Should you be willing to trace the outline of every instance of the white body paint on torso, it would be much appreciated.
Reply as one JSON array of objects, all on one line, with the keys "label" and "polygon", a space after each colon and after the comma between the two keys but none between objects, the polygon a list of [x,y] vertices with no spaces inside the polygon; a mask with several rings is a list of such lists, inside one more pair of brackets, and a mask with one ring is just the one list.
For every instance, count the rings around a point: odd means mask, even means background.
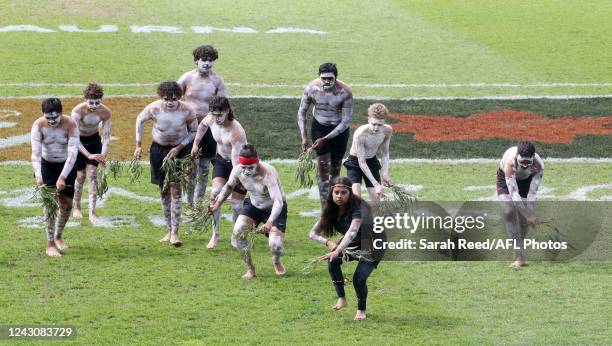
[{"label": "white body paint on torso", "polygon": [[306,88],[305,92],[314,104],[313,115],[317,122],[323,125],[337,125],[341,122],[342,111],[345,101],[352,99],[352,95],[344,83],[338,80],[337,80],[334,92],[325,92],[322,87],[320,80],[315,80]]},{"label": "white body paint on torso", "polygon": [[543,161],[540,156],[536,152],[534,159],[534,164],[533,164],[527,168],[523,168],[516,163],[517,151],[517,146],[508,149],[504,154],[499,164],[499,168],[503,171],[505,171],[506,163],[510,162],[512,166],[515,173],[516,180],[519,181],[524,180],[535,173],[539,172],[543,166]]},{"label": "white body paint on torso", "polygon": [[[246,136],[242,127],[239,122],[235,119],[232,121],[226,121],[226,126],[220,126],[215,123],[211,114],[209,114],[204,120],[211,130],[213,137],[217,144],[217,153],[223,158],[230,161],[232,157],[232,143],[238,138],[243,138],[242,142],[246,143]],[[238,148],[239,151],[242,148]]]},{"label": "white body paint on torso", "polygon": [[204,118],[209,111],[209,101],[215,96],[222,96],[227,97],[227,89],[222,77],[211,71],[209,75],[204,77],[200,75],[196,68],[195,69],[184,74],[178,81],[179,85],[185,89],[184,101],[196,111],[199,123]]},{"label": "white body paint on torso", "polygon": [[270,209],[273,205],[273,200],[268,189],[268,186],[277,186],[282,196],[283,201],[286,201],[285,193],[283,192],[278,175],[274,167],[264,162],[260,162],[260,168],[262,171],[254,177],[248,177],[239,172],[238,179],[243,186],[248,192],[250,197],[251,203],[256,207],[260,209]]},{"label": "white body paint on torso", "polygon": [[42,134],[42,158],[49,162],[66,162],[68,155],[68,148],[69,134],[67,129],[60,127],[54,128],[46,126],[42,128],[41,132]]},{"label": "white body paint on torso", "polygon": [[374,157],[378,151],[386,136],[392,132],[391,126],[385,124],[380,130],[375,133],[370,132],[369,125],[366,124],[359,127],[354,133],[350,151],[350,155],[357,156],[357,157],[361,156],[367,159]]},{"label": "white body paint on torso", "polygon": [[102,121],[102,119],[97,112],[88,112],[83,116],[82,116],[78,123],[79,127],[79,132],[80,136],[90,136],[94,135],[99,132],[99,126]]},{"label": "white body paint on torso", "polygon": [[172,111],[164,111],[161,105],[161,101],[158,100],[147,106],[153,120],[152,136],[154,141],[160,145],[165,146],[175,146],[181,143],[183,139],[188,136],[188,132],[187,121],[191,114],[191,109],[185,106],[184,103],[180,103],[176,110]]}]

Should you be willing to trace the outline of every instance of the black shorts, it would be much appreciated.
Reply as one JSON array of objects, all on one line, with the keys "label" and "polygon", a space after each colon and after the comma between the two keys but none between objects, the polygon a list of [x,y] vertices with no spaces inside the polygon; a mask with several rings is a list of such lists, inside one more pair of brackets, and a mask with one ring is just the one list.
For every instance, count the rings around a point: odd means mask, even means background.
[{"label": "black shorts", "polygon": [[[61,173],[64,167],[65,162],[49,162],[43,159],[41,161],[41,171],[43,182],[46,185],[54,188]],[[72,169],[65,180],[66,187],[58,194],[68,197],[72,199],[74,196],[74,188],[77,172],[76,168],[74,165]]]},{"label": "black shorts", "polygon": [[[232,162],[231,160],[227,160],[222,157],[217,153],[212,161],[213,165],[213,172],[212,177],[213,179],[219,177],[224,178],[226,181],[229,180],[229,177],[233,168]],[[246,195],[247,191],[246,191],[239,182],[238,185],[234,187],[234,191],[243,195]]]},{"label": "black shorts", "polygon": [[[496,184],[497,188],[497,194],[500,195],[506,194],[510,194],[505,180],[505,173],[500,169],[498,169],[497,174],[497,180]],[[523,180],[517,180],[517,184],[519,189],[519,195],[523,198],[527,198],[529,191],[530,186],[533,175],[530,176]]]},{"label": "black shorts", "polygon": [[[162,146],[155,142],[152,142],[150,149],[150,161],[151,179],[151,183],[157,185],[162,186],[165,179],[165,173],[161,167],[164,159],[171,149],[172,150],[175,146]],[[179,153],[176,158],[183,158],[190,154],[190,148],[186,145]]]},{"label": "black shorts", "polygon": [[[100,154],[102,150],[102,145],[101,138],[98,133],[91,136],[80,136],[80,142],[90,154]],[[78,172],[85,169],[87,165],[91,165],[98,166],[99,162],[95,160],[90,160],[84,155],[79,151],[75,165]]]},{"label": "black shorts", "polygon": [[[255,221],[257,226],[258,224],[267,222],[268,218],[269,218],[271,213],[271,209],[259,209],[252,205],[250,199],[248,198],[244,200],[244,204],[239,214],[247,216]],[[284,233],[286,229],[287,217],[288,210],[286,201],[284,201],[282,210],[278,217],[273,221],[273,225]]]},{"label": "black shorts", "polygon": [[[343,164],[347,171],[347,175],[353,184],[360,183],[364,180],[366,187],[374,187],[373,183],[368,179],[361,169],[359,165],[358,158],[350,154],[347,159]],[[381,181],[380,174],[380,170],[382,167],[378,159],[374,155],[374,157],[366,159],[366,163],[375,179],[380,183]]]},{"label": "black shorts", "polygon": [[[209,159],[215,157],[217,144],[213,137],[210,127],[207,131],[202,139],[199,144],[200,152],[199,158],[207,158]],[[189,146],[191,149],[193,142]]]},{"label": "black shorts", "polygon": [[[349,129],[346,129],[345,131],[328,141],[321,147],[315,149],[318,157],[319,156],[331,153],[331,157],[337,159],[342,159],[345,154],[350,133]],[[313,120],[311,130],[311,139],[313,143],[318,139],[324,137],[335,129],[336,125],[327,126],[321,124],[314,119]]]}]

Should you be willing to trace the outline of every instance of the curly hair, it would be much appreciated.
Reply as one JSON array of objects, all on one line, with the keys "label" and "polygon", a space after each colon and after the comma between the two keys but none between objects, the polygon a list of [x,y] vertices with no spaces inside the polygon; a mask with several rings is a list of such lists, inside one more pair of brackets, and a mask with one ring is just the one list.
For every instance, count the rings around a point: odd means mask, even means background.
[{"label": "curly hair", "polygon": [[95,82],[90,82],[85,88],[83,91],[84,97],[86,99],[102,99],[102,98],[104,94],[103,89],[101,85]]},{"label": "curly hair", "polygon": [[389,112],[386,106],[380,103],[375,103],[371,105],[370,105],[368,109],[368,116],[371,117],[379,119],[386,119],[388,115]]},{"label": "curly hair", "polygon": [[218,52],[213,46],[209,45],[201,45],[203,46],[196,47],[193,51],[194,62],[195,61],[197,61],[201,59],[208,58],[212,59],[212,61],[214,61],[218,59]]},{"label": "curly hair", "polygon": [[240,157],[250,158],[254,158],[258,157],[258,155],[253,144],[245,144],[240,151],[239,154]]},{"label": "curly hair", "polygon": [[209,108],[210,112],[217,111],[224,111],[229,110],[227,117],[227,120],[232,121],[234,120],[234,115],[228,98],[221,96],[215,96],[210,100],[209,104]]},{"label": "curly hair", "polygon": [[333,73],[336,79],[338,75],[338,72],[336,64],[329,62],[326,63],[322,64],[319,67],[319,75],[323,73]]},{"label": "curly hair", "polygon": [[532,157],[535,155],[535,147],[531,142],[527,141],[520,141],[517,145],[517,151],[520,156],[525,158]]},{"label": "curly hair", "polygon": [[63,109],[62,104],[59,98],[47,98],[42,102],[41,107],[43,113],[51,113],[56,112],[61,114]]},{"label": "curly hair", "polygon": [[177,82],[173,81],[167,81],[160,83],[157,89],[157,93],[160,98],[176,96],[179,100],[182,96],[182,90],[180,86]]}]

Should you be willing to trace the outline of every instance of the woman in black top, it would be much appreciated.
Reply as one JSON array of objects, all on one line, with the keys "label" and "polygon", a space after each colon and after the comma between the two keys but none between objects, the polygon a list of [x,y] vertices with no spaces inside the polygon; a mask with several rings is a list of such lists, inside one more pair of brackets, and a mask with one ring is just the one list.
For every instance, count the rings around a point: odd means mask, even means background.
[{"label": "woman in black top", "polygon": [[[314,240],[329,247],[332,251],[320,257],[321,260],[328,260],[328,269],[339,299],[333,309],[339,310],[347,305],[344,288],[344,279],[341,268],[343,250],[350,248],[352,253],[359,249],[363,256],[348,255],[349,260],[360,260],[353,276],[353,284],[358,300],[358,309],[355,316],[355,320],[362,320],[366,318],[366,301],[368,292],[366,282],[368,277],[377,266],[382,256],[382,252],[373,251],[372,242],[373,236],[384,237],[384,233],[378,234],[373,234],[370,210],[368,204],[352,193],[352,182],[347,177],[336,177],[331,184],[331,189],[319,219],[310,231],[310,237]],[[340,242],[336,243],[328,238],[336,231],[344,235]]]}]

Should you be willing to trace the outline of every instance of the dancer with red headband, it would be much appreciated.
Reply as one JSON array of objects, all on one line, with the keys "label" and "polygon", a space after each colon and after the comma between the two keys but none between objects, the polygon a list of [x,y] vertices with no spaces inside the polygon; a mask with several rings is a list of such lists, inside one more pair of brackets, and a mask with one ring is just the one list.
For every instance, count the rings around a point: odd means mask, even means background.
[{"label": "dancer with red headband", "polygon": [[[191,154],[193,157],[197,157],[199,150],[199,144],[204,137],[209,127],[217,146],[217,153],[213,161],[213,186],[211,194],[211,201],[215,199],[227,181],[233,168],[239,164],[239,153],[242,148],[247,142],[245,131],[239,122],[235,118],[228,99],[223,96],[216,96],[211,99],[209,106],[210,111],[200,123],[193,144]],[[236,186],[232,195],[232,208],[234,212],[234,221],[235,221],[241,209],[246,192],[242,186]],[[209,249],[215,248],[220,238],[220,211],[216,210],[213,214],[213,233],[207,247]]]},{"label": "dancer with red headband", "polygon": [[287,219],[287,204],[285,195],[280,184],[279,176],[274,167],[264,162],[260,161],[253,145],[247,143],[240,152],[239,165],[234,167],[227,182],[211,206],[211,211],[217,211],[225,200],[240,183],[249,193],[250,198],[246,199],[234,226],[232,237],[232,245],[240,251],[247,266],[247,270],[243,277],[245,279],[251,279],[256,276],[255,269],[244,233],[246,229],[265,223],[259,231],[269,237],[269,245],[276,274],[283,275],[286,271],[280,260],[284,247],[283,242]]},{"label": "dancer with red headband", "polygon": [[[331,188],[320,216],[310,232],[310,238],[319,243],[328,247],[332,251],[318,258],[322,260],[328,260],[328,270],[338,297],[334,309],[338,310],[347,306],[344,287],[344,277],[340,266],[344,263],[343,257],[359,262],[353,276],[353,284],[358,300],[358,308],[354,320],[362,320],[366,318],[366,304],[368,292],[366,282],[369,276],[378,265],[384,254],[384,250],[375,250],[373,245],[376,238],[386,242],[386,236],[384,232],[380,233],[373,232],[372,214],[369,205],[352,192],[352,181],[345,177],[337,177],[331,181]],[[336,231],[343,235],[342,239],[337,243],[330,239]],[[353,254],[344,252],[348,249],[354,250]],[[355,255],[357,251],[361,252],[360,256]]]}]

